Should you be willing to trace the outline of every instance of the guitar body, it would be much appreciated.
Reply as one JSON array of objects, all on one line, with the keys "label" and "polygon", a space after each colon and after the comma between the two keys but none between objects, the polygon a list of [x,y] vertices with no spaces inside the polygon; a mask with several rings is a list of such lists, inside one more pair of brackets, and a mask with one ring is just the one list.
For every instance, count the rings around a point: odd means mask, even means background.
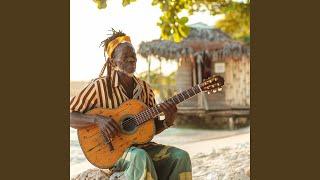
[{"label": "guitar body", "polygon": [[127,148],[134,144],[143,144],[151,141],[155,133],[155,125],[153,120],[149,120],[138,126],[129,128],[122,125],[127,123],[123,123],[128,121],[130,117],[139,113],[146,109],[147,107],[145,104],[137,100],[130,100],[125,102],[115,109],[96,108],[89,111],[85,114],[94,115],[99,115],[107,117],[112,117],[116,121],[119,126],[121,130],[120,137],[116,136],[111,142],[113,149],[106,143],[102,134],[101,133],[99,128],[95,125],[90,126],[85,128],[78,129],[78,136],[79,142],[83,152],[90,163],[99,168],[111,168],[118,160],[123,154]]}]

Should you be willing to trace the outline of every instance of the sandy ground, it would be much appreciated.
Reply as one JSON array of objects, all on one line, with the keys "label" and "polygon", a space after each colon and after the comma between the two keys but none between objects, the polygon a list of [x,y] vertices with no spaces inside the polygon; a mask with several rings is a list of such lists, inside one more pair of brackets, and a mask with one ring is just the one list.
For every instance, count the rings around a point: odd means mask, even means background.
[{"label": "sandy ground", "polygon": [[[237,179],[246,180],[250,178],[246,175],[250,169],[250,127],[238,130],[232,131],[225,131],[195,130],[186,131],[184,130],[180,133],[175,130],[173,138],[169,131],[160,136],[154,138],[155,142],[171,145],[186,150],[190,155],[192,161],[194,180],[202,179],[219,180]],[[86,163],[82,163],[74,166],[73,168],[78,170],[71,173],[71,177],[75,176],[75,175],[88,169],[95,168],[90,164]],[[167,143],[170,142],[170,138],[172,143]]]},{"label": "sandy ground", "polygon": [[[250,180],[250,133],[244,133],[246,134],[237,135],[230,137],[197,142],[184,145],[180,147],[188,151],[191,156],[193,177],[193,180]],[[193,147],[197,147],[196,149]]]},{"label": "sandy ground", "polygon": [[175,146],[187,151],[190,155],[191,157],[199,153],[208,154],[212,152],[214,148],[215,149],[218,149],[239,144],[244,144],[242,143],[250,142],[250,133],[244,133],[246,134],[242,134],[224,138],[219,138],[215,139],[207,140],[196,142]]}]

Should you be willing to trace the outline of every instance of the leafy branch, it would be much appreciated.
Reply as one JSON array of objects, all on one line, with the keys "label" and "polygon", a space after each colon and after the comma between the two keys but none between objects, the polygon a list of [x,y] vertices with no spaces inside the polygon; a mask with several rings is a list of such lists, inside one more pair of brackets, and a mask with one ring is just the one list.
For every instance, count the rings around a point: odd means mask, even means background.
[{"label": "leafy branch", "polygon": [[[162,15],[157,23],[161,30],[161,38],[165,40],[171,40],[177,42],[188,36],[190,29],[186,24],[189,20],[187,16],[179,17],[178,14],[186,9],[190,16],[195,12],[205,11],[209,11],[211,15],[224,14],[225,18],[217,22],[216,26],[229,34],[236,39],[246,40],[250,39],[250,0],[245,0],[241,2],[230,0],[153,0],[152,3],[153,6],[159,6],[162,12]],[[97,5],[98,9],[103,9],[107,7],[107,0],[93,0]],[[124,7],[137,0],[122,0],[122,4]]]}]

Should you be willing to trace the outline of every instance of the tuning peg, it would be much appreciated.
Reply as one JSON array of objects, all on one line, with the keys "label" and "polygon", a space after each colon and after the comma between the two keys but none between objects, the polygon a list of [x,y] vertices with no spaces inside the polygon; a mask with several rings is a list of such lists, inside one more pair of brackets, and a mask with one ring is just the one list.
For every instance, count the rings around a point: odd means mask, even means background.
[{"label": "tuning peg", "polygon": [[210,91],[206,92],[209,94],[210,94]]},{"label": "tuning peg", "polygon": [[213,93],[216,93],[218,91],[215,89],[214,88]]},{"label": "tuning peg", "polygon": [[222,88],[220,87],[219,86],[218,91],[222,91]]}]

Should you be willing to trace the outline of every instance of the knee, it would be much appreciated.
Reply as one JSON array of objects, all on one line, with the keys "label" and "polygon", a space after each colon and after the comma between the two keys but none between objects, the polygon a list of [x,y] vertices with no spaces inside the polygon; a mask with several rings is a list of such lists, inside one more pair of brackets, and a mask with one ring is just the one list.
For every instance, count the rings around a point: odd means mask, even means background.
[{"label": "knee", "polygon": [[184,150],[178,148],[174,148],[174,150],[173,154],[174,158],[181,160],[188,161],[190,161],[190,158],[189,153]]},{"label": "knee", "polygon": [[145,159],[149,158],[147,152],[145,150],[138,148],[134,148],[131,153],[131,156],[133,156],[132,159],[137,160],[147,160]]}]

